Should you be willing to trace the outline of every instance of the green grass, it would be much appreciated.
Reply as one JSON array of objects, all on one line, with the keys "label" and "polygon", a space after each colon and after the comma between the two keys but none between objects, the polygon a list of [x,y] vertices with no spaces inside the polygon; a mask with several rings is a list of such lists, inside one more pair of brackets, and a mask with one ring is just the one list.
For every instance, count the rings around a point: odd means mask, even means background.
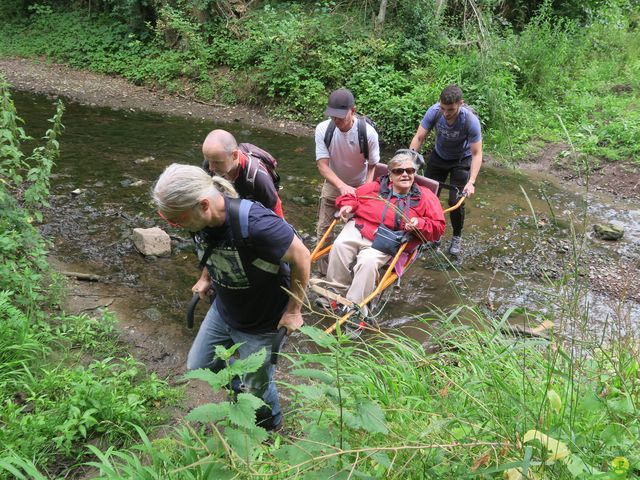
[{"label": "green grass", "polygon": [[[510,314],[496,320],[474,309],[460,308],[448,313],[438,312],[426,318],[416,337],[428,339],[425,345],[402,334],[369,335],[363,343],[329,335],[310,326],[302,329],[320,353],[288,355],[293,364],[289,372],[301,380],[285,386],[290,402],[286,419],[286,434],[262,444],[263,436],[243,423],[253,421],[253,410],[247,409],[244,418],[222,413],[205,434],[197,425],[182,427],[168,437],[151,441],[139,430],[142,442],[135,450],[121,451],[111,448],[96,454],[100,460],[91,464],[101,470],[101,478],[205,478],[215,472],[216,478],[381,478],[499,478],[516,470],[539,479],[606,478],[633,478],[640,471],[638,361],[633,354],[638,348],[637,340],[622,340],[602,346],[588,341],[563,345],[554,340],[507,337],[500,331]],[[611,471],[616,464],[628,465],[618,475]],[[202,406],[196,418],[213,418],[202,415],[212,407]],[[479,330],[468,322],[485,326]]]}]

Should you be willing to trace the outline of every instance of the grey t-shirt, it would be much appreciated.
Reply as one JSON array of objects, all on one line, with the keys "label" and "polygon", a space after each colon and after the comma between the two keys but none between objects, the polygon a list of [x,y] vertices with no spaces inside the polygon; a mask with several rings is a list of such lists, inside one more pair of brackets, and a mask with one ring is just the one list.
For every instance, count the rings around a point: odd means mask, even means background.
[{"label": "grey t-shirt", "polygon": [[471,155],[470,145],[482,140],[481,127],[479,120],[469,109],[464,106],[460,107],[460,112],[456,120],[453,125],[449,125],[443,115],[439,114],[440,110],[440,104],[438,103],[431,106],[425,114],[421,122],[422,127],[429,131],[434,130],[436,135],[435,150],[438,156],[445,160],[452,161],[458,161]]},{"label": "grey t-shirt", "polygon": [[328,157],[330,169],[344,182],[353,187],[358,187],[366,181],[367,166],[378,164],[380,157],[378,135],[372,125],[366,124],[367,130],[367,138],[369,149],[369,158],[367,162],[360,150],[357,127],[358,121],[354,121],[352,128],[347,132],[343,132],[336,128],[329,148],[324,144],[324,136],[331,119],[318,123],[315,131],[316,161]]}]

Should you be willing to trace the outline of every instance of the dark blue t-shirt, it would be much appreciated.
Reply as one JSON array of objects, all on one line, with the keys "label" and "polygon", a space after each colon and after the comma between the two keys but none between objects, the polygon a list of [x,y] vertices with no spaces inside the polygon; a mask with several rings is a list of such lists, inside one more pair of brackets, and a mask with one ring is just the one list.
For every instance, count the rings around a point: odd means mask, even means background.
[{"label": "dark blue t-shirt", "polygon": [[[440,110],[440,104],[438,103],[431,106],[425,114],[421,122],[421,126],[429,131],[434,130],[436,135],[435,150],[438,156],[447,161],[459,161],[471,155],[470,144],[476,143],[482,139],[480,121],[468,108],[461,106],[459,114],[453,125],[449,125],[443,115],[439,114]],[[437,124],[435,121],[437,117]]]},{"label": "dark blue t-shirt", "polygon": [[259,203],[252,203],[248,216],[249,236],[247,240],[248,247],[238,246],[234,240],[229,222],[229,204],[225,197],[226,216],[224,225],[214,228],[207,227],[194,236],[199,259],[203,256],[209,244],[214,246],[206,264],[217,294],[215,302],[222,319],[233,328],[250,333],[261,333],[275,330],[289,299],[284,289],[290,289],[290,267],[280,261],[293,241],[294,230],[287,222]]}]

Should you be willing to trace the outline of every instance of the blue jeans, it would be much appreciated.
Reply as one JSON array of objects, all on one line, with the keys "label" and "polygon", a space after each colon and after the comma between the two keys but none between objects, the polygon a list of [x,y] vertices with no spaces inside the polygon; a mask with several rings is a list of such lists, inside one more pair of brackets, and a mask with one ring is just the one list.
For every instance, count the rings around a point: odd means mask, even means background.
[{"label": "blue jeans", "polygon": [[[257,424],[267,429],[273,428],[280,423],[282,416],[277,389],[272,377],[276,366],[271,364],[270,357],[273,344],[278,331],[255,334],[243,332],[232,328],[222,319],[214,302],[210,308],[201,326],[188,354],[187,365],[188,370],[203,368],[208,368],[215,372],[219,371],[226,366],[224,361],[214,357],[215,346],[221,345],[228,349],[235,344],[242,343],[237,352],[242,360],[265,347],[266,351],[265,363],[256,372],[244,374],[240,380],[241,384],[241,391],[249,392],[261,399],[271,408],[267,413],[264,408],[257,411]],[[233,390],[239,390],[235,385]]]}]

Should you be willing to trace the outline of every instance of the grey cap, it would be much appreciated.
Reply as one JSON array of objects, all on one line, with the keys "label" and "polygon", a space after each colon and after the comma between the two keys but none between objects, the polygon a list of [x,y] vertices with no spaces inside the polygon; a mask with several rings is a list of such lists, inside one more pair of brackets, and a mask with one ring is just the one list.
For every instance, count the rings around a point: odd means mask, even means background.
[{"label": "grey cap", "polygon": [[328,106],[325,111],[325,115],[332,117],[344,118],[355,104],[355,100],[353,94],[347,89],[339,89],[332,92],[329,97]]}]

